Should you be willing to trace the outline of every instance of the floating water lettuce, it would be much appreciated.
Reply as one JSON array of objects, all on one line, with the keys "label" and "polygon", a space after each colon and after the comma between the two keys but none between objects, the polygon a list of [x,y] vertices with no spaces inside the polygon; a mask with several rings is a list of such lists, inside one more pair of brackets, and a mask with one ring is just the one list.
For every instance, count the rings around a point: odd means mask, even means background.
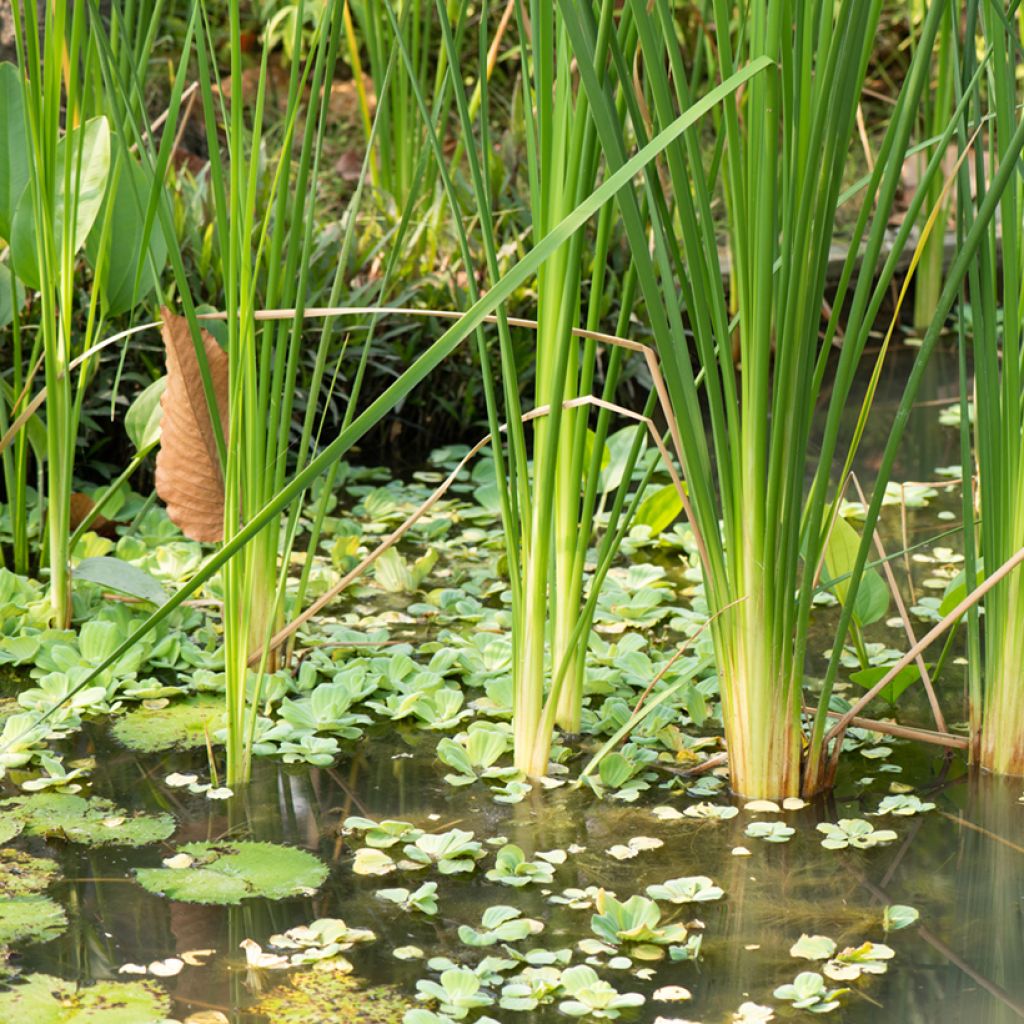
[{"label": "floating water lettuce", "polygon": [[0,803],[0,823],[12,818],[21,822],[26,834],[61,839],[90,846],[109,845],[142,846],[161,841],[169,837],[176,826],[170,815],[163,813],[150,814],[139,812],[132,814],[119,808],[110,801],[96,797],[88,799],[76,795],[43,792],[27,797],[14,798]]},{"label": "floating water lettuce", "polygon": [[436,897],[437,887],[437,882],[426,882],[415,891],[411,891],[405,888],[391,888],[378,890],[376,896],[387,901],[394,903],[407,912],[418,911],[429,916],[435,915],[439,909]]},{"label": "floating water lettuce", "polygon": [[811,936],[805,933],[790,947],[789,956],[811,960],[827,960],[835,953],[837,946],[834,940],[826,936],[816,935]]},{"label": "floating water lettuce", "polygon": [[327,877],[328,869],[314,854],[296,848],[261,842],[198,842],[184,845],[178,850],[192,859],[188,867],[176,868],[142,868],[137,870],[136,877],[140,884],[149,891],[180,901],[209,904],[236,904],[246,898],[283,899],[316,890]]},{"label": "floating water lettuce", "polygon": [[896,832],[891,830],[877,829],[863,819],[840,819],[837,824],[819,823],[816,829],[826,835],[821,844],[826,849],[842,849],[848,847],[865,849],[895,841],[898,837]]},{"label": "floating water lettuce", "polygon": [[912,906],[895,904],[886,906],[883,912],[883,927],[886,932],[907,927],[915,923],[919,918],[919,912]]},{"label": "floating water lettuce", "polygon": [[573,1017],[591,1017],[595,1019],[611,1020],[620,1017],[621,1010],[642,1005],[645,1000],[643,995],[638,993],[619,994],[608,982],[601,980],[591,966],[577,965],[562,972],[561,983],[563,990],[570,998],[558,1004],[561,1012]]},{"label": "floating water lettuce", "polygon": [[910,816],[934,809],[936,805],[929,801],[923,801],[917,796],[913,794],[897,794],[884,797],[874,815],[879,816],[890,814],[901,816]]},{"label": "floating water lettuce", "polygon": [[427,833],[418,837],[415,842],[404,846],[403,851],[415,867],[427,867],[434,864],[441,874],[449,874],[474,871],[475,861],[484,855],[480,842],[474,841],[474,833],[458,829],[453,829],[447,832],[438,834]]},{"label": "floating water lettuce", "polygon": [[121,982],[104,981],[85,987],[46,974],[33,974],[8,991],[0,994],[0,1022],[26,1021],[32,1024],[160,1024],[170,1013],[170,999],[157,983],[146,981]]},{"label": "floating water lettuce", "polygon": [[840,1005],[838,997],[848,991],[847,989],[829,990],[823,975],[813,972],[800,972],[791,984],[783,985],[773,990],[775,998],[791,1003],[794,1009],[805,1009],[815,1013],[826,1013],[837,1009]]},{"label": "floating water lettuce", "polygon": [[412,823],[399,820],[385,820],[377,822],[367,818],[353,816],[346,818],[343,828],[347,831],[358,831],[364,833],[364,840],[368,846],[386,850],[404,838],[405,842],[414,841],[422,835],[422,830],[415,828]]},{"label": "floating water lettuce", "polygon": [[856,947],[848,947],[840,952],[824,966],[823,973],[834,980],[843,981],[855,980],[863,974],[884,974],[888,968],[888,961],[894,957],[894,951],[887,945],[867,941]]},{"label": "floating water lettuce", "polygon": [[497,853],[495,867],[487,872],[486,876],[489,880],[513,887],[521,887],[530,883],[547,884],[553,880],[554,869],[552,865],[542,860],[533,861],[527,860],[521,848],[513,844],[506,844]]},{"label": "floating water lettuce", "polygon": [[351,1024],[401,1024],[406,1013],[413,1006],[398,990],[389,986],[364,987],[349,975],[333,971],[314,971],[296,972],[283,984],[269,991],[254,1008],[254,1012],[266,1017],[270,1024],[336,1024],[339,1020]]},{"label": "floating water lettuce", "polygon": [[666,883],[649,885],[646,890],[647,894],[651,899],[671,902],[677,904],[718,900],[724,895],[724,891],[713,883],[712,879],[706,876],[692,876],[667,880]]},{"label": "floating water lettuce", "polygon": [[616,899],[608,892],[603,891],[598,894],[595,904],[598,913],[591,918],[592,930],[603,940],[616,946],[626,942],[659,945],[684,942],[687,937],[687,928],[682,924],[670,924],[659,927],[662,913],[655,901],[636,894],[623,902]]},{"label": "floating water lettuce", "polygon": [[417,982],[417,998],[423,1001],[433,1001],[438,1003],[440,1013],[459,1020],[466,1017],[470,1011],[493,1004],[493,998],[483,990],[480,979],[474,971],[466,968],[453,968],[443,972],[438,982],[430,980],[421,980]]},{"label": "floating water lettuce", "polygon": [[458,937],[463,944],[476,947],[493,945],[499,942],[508,943],[520,941],[530,935],[540,933],[545,928],[540,920],[521,917],[521,911],[514,907],[503,905],[496,905],[486,909],[482,916],[480,930],[464,924],[458,928]]},{"label": "floating water lettuce", "polygon": [[163,708],[139,707],[114,720],[111,731],[118,742],[129,749],[144,752],[154,752],[175,749],[183,750],[205,746],[208,735],[211,740],[223,717],[223,700],[211,695],[202,694],[185,700],[176,701]]},{"label": "floating water lettuce", "polygon": [[795,829],[779,821],[753,821],[748,824],[744,832],[747,837],[758,838],[770,843],[786,843],[795,833]]}]

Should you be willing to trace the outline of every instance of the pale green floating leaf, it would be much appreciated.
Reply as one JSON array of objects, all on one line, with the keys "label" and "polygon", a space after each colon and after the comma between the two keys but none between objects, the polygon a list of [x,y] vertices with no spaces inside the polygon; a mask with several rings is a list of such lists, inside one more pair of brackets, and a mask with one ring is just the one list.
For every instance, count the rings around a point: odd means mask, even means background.
[{"label": "pale green floating leaf", "polygon": [[261,842],[234,842],[212,843],[199,842],[183,845],[179,851],[194,858],[194,866],[182,869],[152,868],[137,869],[136,877],[140,884],[149,891],[180,901],[210,904],[236,904],[246,898],[283,899],[317,889],[327,877],[328,868],[311,853],[296,848]]},{"label": "pale green floating leaf", "polygon": [[883,927],[886,932],[901,929],[914,924],[919,918],[919,911],[910,905],[888,905],[883,912]]},{"label": "pale green floating leaf", "polygon": [[834,940],[826,936],[802,934],[789,950],[790,956],[811,960],[826,960],[835,953],[837,946]]}]

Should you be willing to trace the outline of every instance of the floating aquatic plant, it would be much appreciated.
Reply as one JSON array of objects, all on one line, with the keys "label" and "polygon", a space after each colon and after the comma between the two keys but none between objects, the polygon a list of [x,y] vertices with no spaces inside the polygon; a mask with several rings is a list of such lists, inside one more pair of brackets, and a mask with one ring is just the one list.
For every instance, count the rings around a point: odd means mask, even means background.
[{"label": "floating aquatic plant", "polygon": [[174,830],[174,821],[167,813],[127,813],[108,800],[96,797],[88,799],[75,795],[45,792],[26,797],[13,798],[0,803],[0,822],[12,818],[21,822],[26,834],[63,839],[89,846],[106,845],[142,846],[165,840]]},{"label": "floating aquatic plant", "polygon": [[935,803],[928,801],[923,801],[917,796],[913,794],[893,794],[883,798],[873,815],[879,816],[890,814],[901,816],[910,816],[935,809]]},{"label": "floating aquatic plant", "polygon": [[386,820],[379,822],[360,817],[347,817],[344,823],[345,831],[358,831],[364,833],[364,840],[368,846],[381,849],[389,848],[401,840],[408,842],[413,841],[423,834],[421,830],[414,827],[411,823],[398,820]]},{"label": "floating aquatic plant", "polygon": [[662,915],[657,903],[643,896],[635,895],[624,901],[619,901],[607,892],[601,891],[594,904],[598,912],[591,917],[592,930],[601,939],[615,946],[625,943],[664,945],[684,942],[687,937],[687,928],[682,924],[659,925]]},{"label": "floating aquatic plant", "polygon": [[743,833],[748,837],[761,839],[767,842],[776,843],[786,843],[795,833],[795,829],[778,821],[753,821],[748,824]]},{"label": "floating aquatic plant", "polygon": [[404,846],[403,851],[414,867],[426,867],[434,865],[441,874],[450,874],[474,871],[476,860],[483,856],[483,850],[479,842],[474,841],[473,833],[458,829],[453,829],[445,833],[420,835],[414,842]]},{"label": "floating aquatic plant", "polygon": [[646,999],[639,993],[620,993],[606,981],[601,980],[594,969],[585,965],[577,965],[562,972],[561,981],[562,989],[570,998],[559,1003],[560,1011],[572,1017],[592,1017],[596,1019],[613,1020],[621,1016],[621,1011],[642,1005]]},{"label": "floating aquatic plant", "polygon": [[712,879],[706,876],[692,876],[671,879],[661,884],[650,884],[645,891],[651,899],[679,904],[693,902],[703,902],[721,899],[724,894],[723,890],[713,883]]},{"label": "floating aquatic plant", "polygon": [[811,960],[827,960],[835,953],[837,946],[834,940],[826,936],[802,934],[789,950],[790,956]]},{"label": "floating aquatic plant", "polygon": [[261,842],[196,842],[180,847],[179,852],[191,858],[190,864],[177,868],[139,868],[136,873],[137,880],[147,890],[176,900],[210,904],[236,904],[247,898],[283,899],[313,891],[327,878],[328,868],[311,853],[296,848]]},{"label": "floating aquatic plant", "polygon": [[867,941],[856,947],[849,947],[841,951],[824,965],[823,972],[829,978],[839,981],[848,981],[855,980],[863,974],[884,974],[888,969],[888,961],[894,957],[894,951],[885,944]]},{"label": "floating aquatic plant", "polygon": [[405,911],[418,911],[429,916],[436,915],[438,908],[436,895],[437,891],[437,882],[426,882],[414,891],[403,888],[393,888],[377,890],[376,896],[395,904]]},{"label": "floating aquatic plant", "polygon": [[828,1013],[840,1007],[839,997],[846,993],[847,989],[829,989],[823,975],[813,972],[800,972],[792,983],[777,987],[773,993],[776,998],[791,1003],[795,1009],[805,1009],[815,1013]]},{"label": "floating aquatic plant", "polygon": [[548,884],[553,880],[554,870],[552,865],[542,860],[532,861],[528,860],[520,847],[513,844],[507,844],[498,851],[495,866],[485,874],[489,880],[513,887],[521,887],[531,883]]},{"label": "floating aquatic plant", "polygon": [[495,1001],[482,988],[480,979],[474,971],[463,968],[453,968],[442,972],[438,982],[430,980],[421,980],[417,982],[417,998],[424,1001],[434,1001],[438,1003],[440,1012],[458,1020],[465,1018],[470,1011],[490,1005]]},{"label": "floating aquatic plant", "polygon": [[521,941],[531,935],[538,934],[545,928],[540,920],[521,917],[521,911],[514,907],[503,905],[496,905],[486,909],[482,915],[480,930],[464,924],[458,928],[459,939],[463,944],[478,947],[494,945],[500,942],[509,943]]},{"label": "floating aquatic plant", "polygon": [[896,832],[890,830],[878,829],[863,819],[840,819],[837,824],[819,823],[815,828],[826,835],[821,844],[824,848],[836,850],[850,847],[865,849],[895,841],[898,837]]},{"label": "floating aquatic plant", "polygon": [[883,912],[883,927],[886,932],[902,929],[915,923],[919,919],[920,913],[912,906],[895,904],[886,906]]},{"label": "floating aquatic plant", "polygon": [[102,981],[85,987],[45,974],[32,974],[14,987],[0,994],[0,1021],[20,1021],[86,1024],[136,1024],[163,1021],[170,1013],[170,998],[156,983],[148,981]]}]

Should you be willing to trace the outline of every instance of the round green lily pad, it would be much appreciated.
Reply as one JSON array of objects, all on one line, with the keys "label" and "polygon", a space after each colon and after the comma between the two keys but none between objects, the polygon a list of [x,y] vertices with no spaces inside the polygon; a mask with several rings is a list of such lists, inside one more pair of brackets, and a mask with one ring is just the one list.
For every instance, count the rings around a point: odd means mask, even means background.
[{"label": "round green lily pad", "polygon": [[336,971],[308,971],[293,975],[288,982],[271,990],[253,1010],[266,1016],[270,1024],[333,1024],[342,1020],[348,1024],[401,1024],[407,1011],[417,1005],[391,986],[364,988],[350,976]]},{"label": "round green lily pad", "polygon": [[158,985],[149,981],[116,982],[104,981],[88,987],[78,988],[74,983],[44,974],[34,974],[8,991],[0,994],[0,1024],[150,1024],[159,1024],[167,1018],[170,1010],[170,999]]},{"label": "round green lily pad", "polygon": [[[67,928],[67,919],[63,908],[53,900],[45,896],[36,894],[20,896],[4,896],[0,901],[0,948],[17,943],[49,941],[62,933]],[[3,1004],[0,1000],[0,1022],[7,1020],[3,1013]],[[34,1022],[36,1018],[27,1018]]]},{"label": "round green lily pad", "polygon": [[45,858],[38,858],[16,849],[2,849],[0,853],[0,899],[27,895],[46,888],[59,875],[59,868],[55,861]]},{"label": "round green lily pad", "polygon": [[137,880],[146,890],[180,901],[208,904],[236,904],[246,898],[257,897],[281,899],[303,894],[319,887],[327,877],[328,867],[311,853],[296,848],[261,842],[228,842],[216,843],[198,842],[184,845],[177,851],[194,859],[189,866],[180,868],[143,868],[136,871]]},{"label": "round green lily pad", "polygon": [[6,843],[11,839],[20,834],[25,824],[14,816],[0,815],[0,844]]},{"label": "round green lily pad", "polygon": [[151,814],[141,813],[129,814],[108,800],[97,798],[86,799],[77,795],[43,792],[31,796],[14,798],[0,803],[0,825],[9,820],[20,822],[27,834],[62,839],[90,846],[109,845],[141,846],[165,840],[175,829],[174,819],[166,813]]},{"label": "round green lily pad", "polygon": [[111,731],[119,743],[130,749],[142,752],[156,752],[174,749],[184,750],[205,746],[207,734],[211,736],[223,718],[223,700],[214,695],[201,695],[187,700],[176,701],[163,708],[155,709],[143,707],[128,712],[113,723]]}]

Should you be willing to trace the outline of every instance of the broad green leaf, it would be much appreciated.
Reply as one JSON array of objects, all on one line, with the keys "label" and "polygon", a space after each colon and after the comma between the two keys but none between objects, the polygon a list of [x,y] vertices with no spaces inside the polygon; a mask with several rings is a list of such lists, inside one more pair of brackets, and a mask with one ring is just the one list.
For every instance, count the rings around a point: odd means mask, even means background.
[{"label": "broad green leaf", "polygon": [[125,416],[125,430],[137,451],[147,448],[159,440],[161,423],[163,411],[160,399],[163,395],[167,384],[167,376],[162,376],[148,386],[136,397]]},{"label": "broad green leaf", "polygon": [[107,589],[143,600],[158,606],[162,605],[167,599],[167,595],[160,583],[148,573],[132,564],[113,557],[104,556],[84,559],[74,568],[74,578],[87,580]]},{"label": "broad green leaf", "polygon": [[[55,201],[53,235],[54,252],[59,256],[62,249],[66,224],[73,217],[71,243],[76,253],[82,248],[102,205],[110,168],[110,130],[106,117],[96,117],[86,122],[84,126],[73,129],[58,143],[55,173]],[[15,210],[11,233],[11,246],[15,269],[19,277],[32,288],[40,288],[38,240],[31,189],[25,188]],[[65,195],[64,167],[69,155],[73,161],[71,175],[71,195]]]},{"label": "broad green leaf", "polygon": [[[643,425],[625,427],[608,436],[605,447],[608,459],[603,458],[600,484],[602,492],[607,493],[617,488],[621,484],[637,429],[644,431]],[[646,440],[641,447],[641,453],[646,445]]]},{"label": "broad green leaf", "polygon": [[[879,696],[890,704],[895,704],[904,691],[920,679],[920,670],[915,663],[902,668],[891,681],[880,691]],[[871,667],[853,672],[850,676],[851,680],[868,691],[889,672],[892,666],[871,666]]]},{"label": "broad green leaf", "polygon": [[[152,173],[138,162],[119,152],[114,163],[120,162],[120,168],[113,167],[111,177],[117,186],[105,196],[102,208],[91,228],[86,243],[86,253],[93,267],[98,267],[103,254],[103,265],[97,277],[106,314],[112,317],[128,311],[156,287],[157,279],[167,260],[167,247],[162,231],[151,230],[147,246],[143,244],[146,211],[153,185]],[[105,230],[107,246],[106,254],[100,252]],[[135,284],[137,273],[140,280],[136,291]]]},{"label": "broad green leaf", "polygon": [[[825,551],[825,571],[822,575],[822,583],[827,586],[835,579],[830,588],[841,603],[845,605],[852,580],[850,576],[855,566],[861,540],[856,530],[843,517],[836,517]],[[861,579],[854,605],[853,618],[862,628],[879,620],[886,614],[889,604],[889,592],[883,579],[876,570],[866,569]]]},{"label": "broad green leaf", "polygon": [[15,308],[20,310],[25,301],[25,292],[24,287],[16,277],[12,278],[9,264],[4,262],[0,264],[0,328],[5,327],[13,321]]},{"label": "broad green leaf", "polygon": [[13,63],[0,63],[0,237],[9,240],[15,208],[28,181],[29,173],[29,145],[24,122],[24,108],[21,73]]},{"label": "broad green leaf", "polygon": [[674,485],[669,484],[648,495],[639,506],[634,518],[634,525],[644,525],[650,527],[652,536],[659,534],[673,522],[682,510],[682,502]]}]

